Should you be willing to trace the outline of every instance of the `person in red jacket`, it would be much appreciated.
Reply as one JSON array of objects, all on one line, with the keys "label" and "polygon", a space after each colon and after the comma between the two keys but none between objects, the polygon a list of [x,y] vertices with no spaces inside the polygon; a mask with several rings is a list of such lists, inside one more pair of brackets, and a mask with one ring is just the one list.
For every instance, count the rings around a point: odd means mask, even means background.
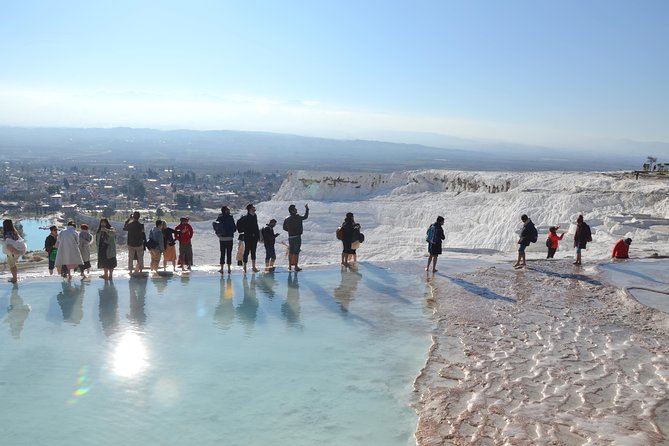
[{"label": "person in red jacket", "polygon": [[554,255],[558,247],[559,241],[563,239],[564,233],[558,236],[557,231],[561,226],[549,226],[549,232],[547,242],[548,251],[547,258],[548,259],[554,258]]},{"label": "person in red jacket", "polygon": [[189,223],[189,217],[180,217],[180,223],[174,230],[174,238],[179,241],[179,261],[182,271],[186,268],[190,270],[193,263],[193,254],[191,240],[193,236],[193,229]]},{"label": "person in red jacket", "polygon": [[625,238],[627,239],[622,239],[617,242],[614,247],[612,253],[612,258],[619,259],[625,259],[629,258],[629,247],[632,242],[632,238]]}]

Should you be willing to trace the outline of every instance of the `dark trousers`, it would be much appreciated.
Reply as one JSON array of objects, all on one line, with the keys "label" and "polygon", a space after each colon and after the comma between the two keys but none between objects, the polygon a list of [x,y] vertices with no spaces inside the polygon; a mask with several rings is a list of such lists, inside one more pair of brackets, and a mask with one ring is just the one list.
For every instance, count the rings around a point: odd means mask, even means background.
[{"label": "dark trousers", "polygon": [[557,249],[558,248],[548,248],[548,253],[547,258],[553,258],[555,253]]},{"label": "dark trousers", "polygon": [[233,240],[228,241],[219,241],[220,247],[220,264],[222,265],[226,263],[226,255],[227,257],[227,264],[230,265],[232,261]]},{"label": "dark trousers", "polygon": [[256,240],[247,240],[249,241],[245,241],[245,247],[243,257],[243,262],[245,265],[248,261],[248,257],[250,252],[251,258],[254,262],[256,259],[256,250],[258,241]]}]

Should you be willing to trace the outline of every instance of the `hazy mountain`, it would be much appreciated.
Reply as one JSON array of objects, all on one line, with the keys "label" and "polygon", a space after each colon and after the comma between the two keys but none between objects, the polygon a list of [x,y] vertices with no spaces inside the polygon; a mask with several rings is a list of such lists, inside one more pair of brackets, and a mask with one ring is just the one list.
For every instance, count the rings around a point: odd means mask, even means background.
[{"label": "hazy mountain", "polygon": [[100,128],[32,128],[0,127],[0,151],[15,159],[71,163],[115,163],[119,162],[191,165],[267,168],[280,169],[341,169],[361,171],[386,171],[402,169],[429,168],[479,170],[601,170],[632,169],[640,166],[646,154],[605,156],[588,153],[576,153],[553,148],[497,143],[482,144],[451,137],[448,147],[435,147],[422,145],[365,140],[341,140],[262,132],[177,130],[167,131],[149,129],[119,128],[104,129]]}]

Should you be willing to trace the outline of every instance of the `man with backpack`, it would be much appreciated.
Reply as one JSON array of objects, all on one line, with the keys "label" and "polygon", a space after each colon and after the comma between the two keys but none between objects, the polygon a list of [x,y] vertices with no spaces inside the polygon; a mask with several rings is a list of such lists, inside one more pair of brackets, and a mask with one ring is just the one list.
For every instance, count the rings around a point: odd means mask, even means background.
[{"label": "man with backpack", "polygon": [[428,244],[428,251],[429,255],[426,270],[429,271],[431,262],[432,264],[432,273],[437,272],[436,266],[438,257],[442,252],[442,240],[446,239],[443,229],[444,217],[438,215],[436,222],[434,223],[427,229],[426,240]]},{"label": "man with backpack", "polygon": [[577,219],[577,226],[574,239],[574,246],[576,249],[576,258],[573,264],[576,265],[581,265],[581,250],[586,249],[587,243],[592,241],[591,232],[589,225],[585,223],[583,215],[579,215]]},{"label": "man with backpack", "polygon": [[265,257],[265,272],[273,272],[275,268],[274,264],[276,260],[275,243],[276,239],[279,234],[273,232],[277,222],[275,219],[271,219],[265,227],[261,231],[261,240],[264,245],[266,254]]},{"label": "man with backpack", "polygon": [[236,231],[236,225],[234,219],[231,214],[230,210],[226,205],[221,208],[221,213],[213,223],[213,228],[219,240],[220,248],[220,268],[219,273],[224,274],[224,266],[227,262],[228,275],[231,273],[232,251],[234,238],[234,234]]},{"label": "man with backpack", "polygon": [[538,236],[537,230],[531,219],[529,219],[527,215],[523,214],[520,219],[523,223],[523,227],[518,242],[519,245],[517,262],[512,266],[515,268],[520,268],[526,265],[526,258],[525,251],[526,247],[530,245],[530,243],[536,243]]}]

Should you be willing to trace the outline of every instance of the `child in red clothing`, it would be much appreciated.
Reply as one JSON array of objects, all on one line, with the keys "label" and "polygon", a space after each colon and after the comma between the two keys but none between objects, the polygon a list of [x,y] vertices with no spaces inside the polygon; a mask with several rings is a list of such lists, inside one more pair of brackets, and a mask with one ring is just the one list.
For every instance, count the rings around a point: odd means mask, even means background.
[{"label": "child in red clothing", "polygon": [[547,243],[548,250],[547,259],[553,258],[556,251],[558,247],[559,241],[563,239],[564,233],[558,236],[557,234],[557,230],[561,226],[549,226],[549,231]]}]

